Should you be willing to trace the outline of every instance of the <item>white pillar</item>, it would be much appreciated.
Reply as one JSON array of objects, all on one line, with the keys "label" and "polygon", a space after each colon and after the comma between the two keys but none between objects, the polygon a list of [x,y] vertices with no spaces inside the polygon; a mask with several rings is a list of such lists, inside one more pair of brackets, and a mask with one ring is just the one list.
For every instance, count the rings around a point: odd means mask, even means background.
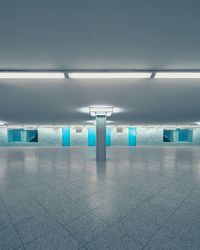
[{"label": "white pillar", "polygon": [[99,161],[106,161],[106,116],[96,116],[96,160]]}]

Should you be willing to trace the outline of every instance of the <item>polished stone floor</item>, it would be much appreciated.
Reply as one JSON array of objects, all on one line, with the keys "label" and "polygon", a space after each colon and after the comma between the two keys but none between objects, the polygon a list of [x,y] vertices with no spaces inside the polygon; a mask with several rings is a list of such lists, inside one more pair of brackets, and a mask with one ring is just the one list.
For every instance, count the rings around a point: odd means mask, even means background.
[{"label": "polished stone floor", "polygon": [[94,156],[96,148],[53,148],[15,147],[5,148],[1,147],[0,152],[0,249],[40,249],[44,250],[55,249],[64,249],[99,250],[110,249],[114,250],[143,249],[188,249],[200,249],[200,147],[166,147],[108,148],[108,162],[96,164]]}]

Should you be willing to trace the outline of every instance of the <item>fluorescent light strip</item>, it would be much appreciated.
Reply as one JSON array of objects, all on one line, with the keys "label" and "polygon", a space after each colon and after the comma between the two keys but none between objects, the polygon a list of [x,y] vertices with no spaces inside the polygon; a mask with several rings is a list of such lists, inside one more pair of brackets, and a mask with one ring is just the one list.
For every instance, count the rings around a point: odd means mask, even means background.
[{"label": "fluorescent light strip", "polygon": [[[128,72],[111,72],[113,71],[107,72],[102,72],[98,71],[100,72],[68,72],[68,77],[74,79],[78,78],[81,79],[127,79],[140,78],[144,79],[155,78],[161,78],[168,79],[166,78],[177,79],[200,79],[200,72],[191,72],[165,71],[159,71],[155,73],[153,72],[136,72],[132,71]],[[65,73],[63,72],[26,72],[20,71],[22,72],[10,71],[0,71],[0,79],[65,79]]]},{"label": "fluorescent light strip", "polygon": [[175,78],[173,79],[178,79],[178,78],[182,79],[186,78],[184,79],[193,79],[191,78],[195,79],[196,77],[196,79],[200,78],[200,72],[157,72],[154,77],[155,78],[163,78],[167,79],[167,78],[171,79]]},{"label": "fluorescent light strip", "polygon": [[90,78],[94,79],[103,78],[107,79],[108,78],[114,79],[121,78],[119,79],[132,78],[150,78],[152,73],[150,72],[68,72],[69,79],[70,78],[83,78],[87,79]]},{"label": "fluorescent light strip", "polygon": [[0,72],[0,79],[64,79],[65,77],[64,73],[60,72],[13,72],[9,71],[11,72]]}]

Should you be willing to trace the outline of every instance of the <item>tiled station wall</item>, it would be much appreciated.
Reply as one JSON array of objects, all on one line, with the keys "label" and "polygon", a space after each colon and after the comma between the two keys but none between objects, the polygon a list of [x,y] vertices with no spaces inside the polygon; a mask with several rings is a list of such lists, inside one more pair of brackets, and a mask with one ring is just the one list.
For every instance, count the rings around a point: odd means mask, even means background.
[{"label": "tiled station wall", "polygon": [[62,145],[62,128],[38,128],[38,142],[16,142],[12,143],[8,142],[7,131],[7,129],[5,128],[0,128],[0,145],[3,146],[58,146]]},{"label": "tiled station wall", "polygon": [[167,127],[161,127],[157,126],[159,127],[138,127],[136,128],[137,134],[137,145],[140,146],[181,146],[185,145],[192,146],[200,146],[200,127],[187,127],[187,128],[192,130],[193,132],[193,138],[192,142],[180,143],[171,143],[163,142],[163,130],[166,129],[170,129],[175,130],[179,127],[171,127],[173,126]]},{"label": "tiled station wall", "polygon": [[[179,143],[177,144],[173,143],[169,143],[163,142],[163,129],[169,129],[168,127],[142,127],[136,126],[136,142],[137,146],[164,146],[185,145],[189,145],[193,146],[198,145],[200,146],[200,127],[190,127],[193,131],[193,141],[190,143]],[[62,146],[62,128],[38,128],[38,142],[19,142],[9,143],[7,136],[7,128],[0,128],[0,146],[34,146]],[[82,133],[77,133],[75,127],[70,127],[70,146],[88,146],[88,127],[83,125],[82,129]],[[114,125],[111,129],[111,146],[128,146],[128,127],[123,127],[123,133],[117,133],[117,129]],[[178,127],[170,127],[170,129],[176,129]]]},{"label": "tiled station wall", "polygon": [[76,129],[75,127],[71,127],[70,130],[70,145],[73,146],[87,146],[88,144],[88,127],[84,127],[86,126],[82,127],[82,132],[80,133],[76,133]]},{"label": "tiled station wall", "polygon": [[128,128],[126,127],[123,128],[123,132],[121,133],[117,133],[117,128],[115,127],[111,127],[111,146],[128,146]]},{"label": "tiled station wall", "polygon": [[144,146],[158,146],[165,145],[167,144],[163,142],[163,128],[159,127],[138,127],[136,132],[137,134],[137,145]]}]

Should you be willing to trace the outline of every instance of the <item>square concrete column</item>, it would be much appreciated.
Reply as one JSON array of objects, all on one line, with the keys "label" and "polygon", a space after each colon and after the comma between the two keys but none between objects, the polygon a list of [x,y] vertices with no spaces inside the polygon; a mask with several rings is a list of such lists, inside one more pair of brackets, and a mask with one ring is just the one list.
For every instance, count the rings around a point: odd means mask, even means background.
[{"label": "square concrete column", "polygon": [[106,116],[96,116],[96,160],[99,161],[106,161]]}]

